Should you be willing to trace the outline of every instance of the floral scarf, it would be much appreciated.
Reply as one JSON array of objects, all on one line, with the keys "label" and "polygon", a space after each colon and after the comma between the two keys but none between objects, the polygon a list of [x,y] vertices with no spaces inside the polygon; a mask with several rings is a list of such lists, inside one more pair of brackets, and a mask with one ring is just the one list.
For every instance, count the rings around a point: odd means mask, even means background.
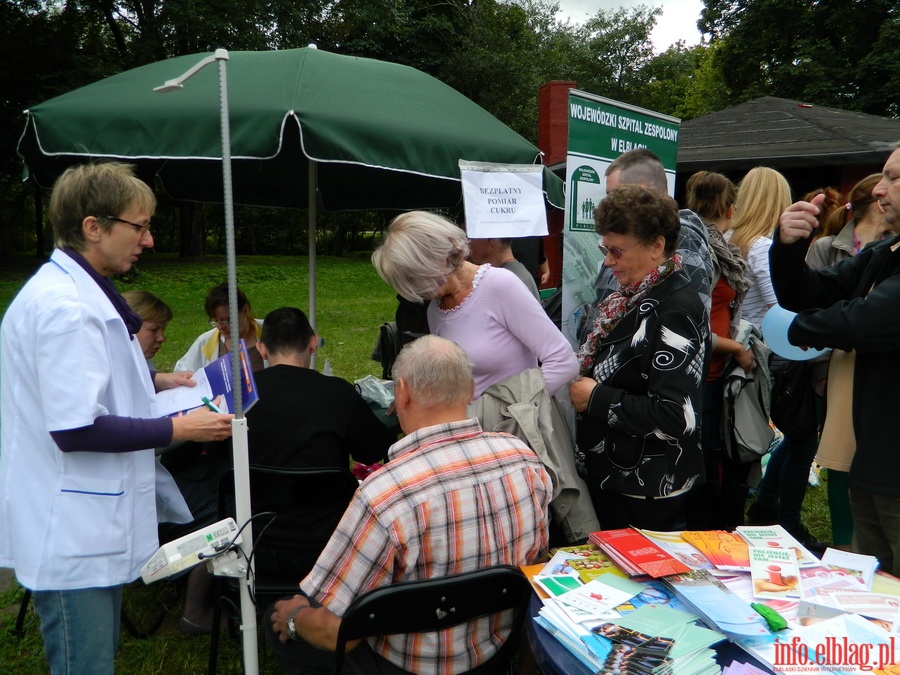
[{"label": "floral scarf", "polygon": [[676,253],[651,272],[640,282],[622,287],[612,293],[598,305],[594,327],[577,353],[582,376],[589,376],[602,340],[607,337],[630,310],[638,303],[654,288],[672,274],[682,269],[682,257]]},{"label": "floral scarf", "polygon": [[718,276],[724,277],[729,286],[735,291],[735,297],[730,306],[730,316],[734,317],[752,283],[749,277],[748,266],[739,248],[726,240],[715,224],[705,219],[702,219],[707,228],[709,239],[709,249],[714,269]]}]

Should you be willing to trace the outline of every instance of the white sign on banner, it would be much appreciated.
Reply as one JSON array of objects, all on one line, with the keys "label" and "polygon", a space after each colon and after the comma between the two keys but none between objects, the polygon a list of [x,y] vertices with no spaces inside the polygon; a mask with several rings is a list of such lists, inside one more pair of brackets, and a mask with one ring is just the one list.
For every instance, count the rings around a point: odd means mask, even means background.
[{"label": "white sign on banner", "polygon": [[544,236],[548,235],[543,187],[543,165],[498,164],[460,160],[459,164],[461,173],[467,233],[470,238],[513,238],[533,236]]}]

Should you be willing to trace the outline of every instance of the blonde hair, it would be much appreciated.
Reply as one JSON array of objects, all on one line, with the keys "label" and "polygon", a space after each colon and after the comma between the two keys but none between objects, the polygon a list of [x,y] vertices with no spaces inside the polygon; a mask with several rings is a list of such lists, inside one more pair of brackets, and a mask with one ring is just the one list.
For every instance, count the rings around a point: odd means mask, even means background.
[{"label": "blonde hair", "polygon": [[373,252],[372,261],[379,275],[400,295],[409,301],[421,303],[433,299],[451,274],[460,267],[469,255],[469,247],[466,233],[454,223],[438,215],[423,211],[412,211],[396,217],[390,224],[382,244]]},{"label": "blonde hair", "polygon": [[143,321],[151,323],[166,323],[170,321],[173,315],[171,308],[157,296],[147,291],[141,290],[132,290],[121,293],[128,305]]},{"label": "blonde hair", "polygon": [[730,241],[739,248],[745,258],[754,243],[762,236],[771,236],[778,223],[779,217],[791,204],[791,189],[784,176],[777,171],[767,167],[756,167],[748,172],[738,187],[736,209],[736,216],[731,229],[733,233]]}]

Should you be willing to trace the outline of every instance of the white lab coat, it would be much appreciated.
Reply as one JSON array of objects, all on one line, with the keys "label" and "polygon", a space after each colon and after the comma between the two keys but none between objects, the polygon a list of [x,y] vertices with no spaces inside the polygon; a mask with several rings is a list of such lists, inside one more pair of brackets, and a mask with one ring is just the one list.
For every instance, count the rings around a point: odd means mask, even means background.
[{"label": "white lab coat", "polygon": [[120,453],[61,452],[48,432],[86,427],[105,414],[149,418],[154,389],[137,339],[131,340],[120,316],[94,280],[68,255],[56,249],[51,258],[23,288],[7,310],[0,332],[0,565],[13,568],[20,583],[31,590],[64,590],[112,586],[133,581],[158,546],[155,492],[154,449]]}]

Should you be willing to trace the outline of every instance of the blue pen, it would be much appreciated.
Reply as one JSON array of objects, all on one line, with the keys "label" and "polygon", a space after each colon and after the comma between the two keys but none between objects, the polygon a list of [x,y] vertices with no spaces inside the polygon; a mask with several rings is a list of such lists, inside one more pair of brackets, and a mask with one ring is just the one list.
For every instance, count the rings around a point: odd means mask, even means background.
[{"label": "blue pen", "polygon": [[220,413],[222,412],[216,405],[211,402],[209,398],[204,396],[201,399],[204,404],[212,411],[216,413]]}]

